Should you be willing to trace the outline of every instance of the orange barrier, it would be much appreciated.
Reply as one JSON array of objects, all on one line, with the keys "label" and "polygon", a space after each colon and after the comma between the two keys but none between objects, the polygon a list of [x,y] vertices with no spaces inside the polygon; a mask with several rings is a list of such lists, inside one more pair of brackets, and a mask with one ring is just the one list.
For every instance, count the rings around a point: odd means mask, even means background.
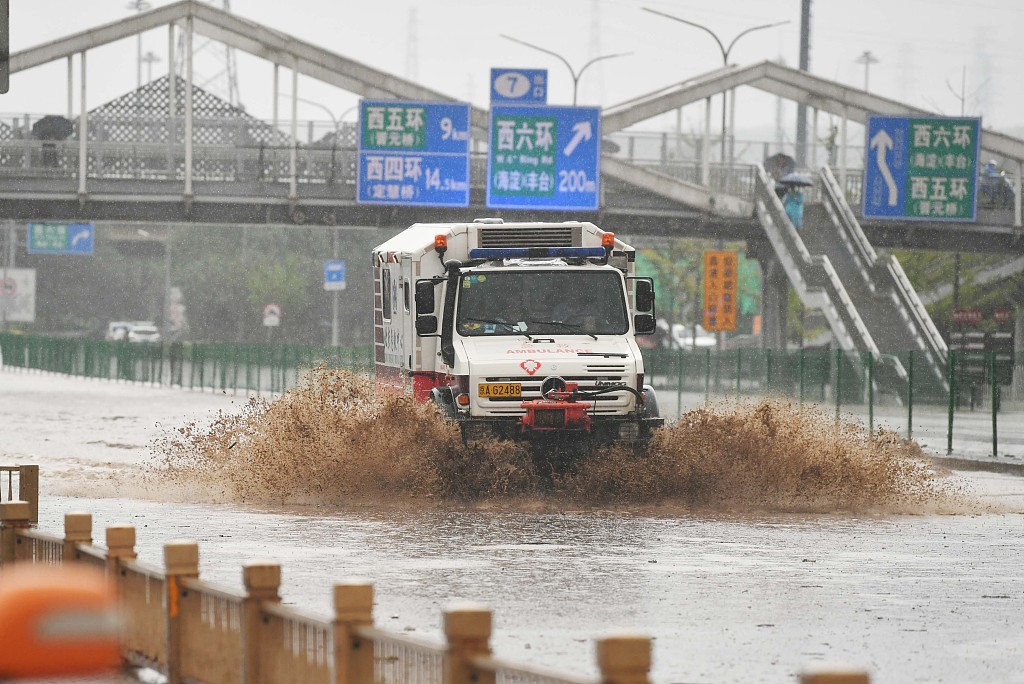
[{"label": "orange barrier", "polygon": [[116,596],[102,572],[75,563],[60,567],[41,567],[16,563],[0,576],[0,679],[30,678],[103,673],[117,669],[121,665]]}]

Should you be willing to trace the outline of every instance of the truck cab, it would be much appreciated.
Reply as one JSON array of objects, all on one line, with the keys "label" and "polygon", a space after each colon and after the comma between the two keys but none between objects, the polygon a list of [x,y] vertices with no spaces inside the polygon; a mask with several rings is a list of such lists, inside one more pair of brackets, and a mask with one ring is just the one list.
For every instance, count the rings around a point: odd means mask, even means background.
[{"label": "truck cab", "polygon": [[378,383],[435,402],[445,415],[458,423],[466,440],[486,433],[514,439],[558,439],[643,442],[662,423],[653,389],[644,383],[644,363],[634,335],[654,332],[654,291],[650,280],[633,275],[634,251],[609,233],[585,222],[508,224],[490,218],[470,224],[418,224],[374,250],[376,289],[380,296],[376,310]]}]

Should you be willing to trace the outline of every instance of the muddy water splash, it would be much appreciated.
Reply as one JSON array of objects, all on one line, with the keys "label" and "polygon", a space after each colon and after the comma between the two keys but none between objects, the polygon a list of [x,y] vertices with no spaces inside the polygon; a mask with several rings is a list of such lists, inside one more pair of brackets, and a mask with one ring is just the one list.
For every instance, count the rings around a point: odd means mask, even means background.
[{"label": "muddy water splash", "polygon": [[389,502],[401,505],[430,500],[509,502],[540,500],[576,504],[636,506],[676,505],[724,509],[793,510],[913,510],[937,506],[954,494],[949,484],[934,476],[918,446],[885,432],[870,438],[859,425],[841,424],[822,412],[781,401],[720,405],[691,411],[657,434],[643,454],[623,447],[600,448],[566,472],[554,474],[535,463],[528,447],[498,440],[462,445],[457,427],[443,420],[431,406],[403,396],[376,394],[372,378],[323,368],[312,371],[305,382],[273,402],[253,398],[240,413],[220,413],[211,425],[184,425],[156,445],[163,458],[153,471],[163,481],[212,484],[224,498],[237,502],[336,505]]}]

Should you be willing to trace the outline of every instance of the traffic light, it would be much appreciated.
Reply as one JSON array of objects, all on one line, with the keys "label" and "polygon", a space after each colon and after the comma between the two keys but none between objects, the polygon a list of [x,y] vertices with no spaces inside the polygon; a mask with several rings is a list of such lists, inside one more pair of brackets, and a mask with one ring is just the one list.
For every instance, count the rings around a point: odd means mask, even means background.
[{"label": "traffic light", "polygon": [[10,52],[9,48],[10,44],[9,37],[9,0],[0,0],[0,93],[7,93],[9,89],[9,60]]}]

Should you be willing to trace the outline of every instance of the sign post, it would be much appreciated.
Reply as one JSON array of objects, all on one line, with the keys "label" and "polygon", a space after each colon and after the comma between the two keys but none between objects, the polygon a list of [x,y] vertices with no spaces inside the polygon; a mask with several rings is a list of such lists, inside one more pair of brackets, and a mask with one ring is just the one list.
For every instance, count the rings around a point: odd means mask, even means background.
[{"label": "sign post", "polygon": [[94,242],[94,226],[90,224],[65,224],[44,223],[40,224],[28,224],[28,236],[27,245],[29,254],[68,254],[89,255],[93,254]]},{"label": "sign post", "polygon": [[486,206],[500,209],[597,210],[600,205],[599,179],[600,161],[600,108],[589,107],[493,106],[491,110]]},{"label": "sign post", "polygon": [[737,275],[738,255],[737,251],[713,251],[709,250],[704,252],[704,301],[703,326],[708,332],[735,331],[737,319]]},{"label": "sign post", "polygon": [[863,216],[870,218],[941,221],[974,221],[976,217],[977,163],[980,147],[981,122],[979,118],[912,117],[870,115],[866,129],[866,152],[863,197]]},{"label": "sign post", "polygon": [[470,105],[461,103],[431,103],[361,100],[357,197],[358,203],[416,206],[440,206],[469,207],[470,161]]},{"label": "sign post", "polygon": [[282,313],[279,305],[275,303],[268,303],[263,310],[263,325],[268,328],[273,327],[279,327]]},{"label": "sign post", "polygon": [[[332,313],[331,346],[337,347],[339,343],[338,327],[339,311],[338,292],[346,289],[345,270],[345,260],[324,261],[324,280],[323,284],[324,290],[332,292]],[[335,254],[337,256],[337,232],[334,232]]]},{"label": "sign post", "polygon": [[10,268],[6,267],[0,268],[0,322],[5,330],[7,322],[23,322],[30,323],[35,321],[36,269]]},{"label": "sign post", "polygon": [[523,69],[491,68],[491,90],[490,99],[491,105],[510,104],[545,105],[547,101],[547,69]]}]

